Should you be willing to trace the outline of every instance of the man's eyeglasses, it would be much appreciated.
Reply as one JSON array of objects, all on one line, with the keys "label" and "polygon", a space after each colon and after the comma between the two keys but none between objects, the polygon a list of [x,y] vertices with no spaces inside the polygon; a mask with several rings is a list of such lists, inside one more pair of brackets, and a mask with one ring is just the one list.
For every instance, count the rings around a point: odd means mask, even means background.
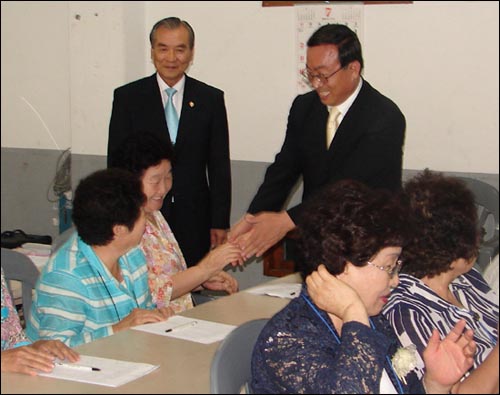
[{"label": "man's eyeglasses", "polygon": [[398,259],[393,267],[386,267],[377,265],[367,260],[367,264],[374,267],[386,272],[386,273],[392,278],[400,272],[403,262],[402,260]]},{"label": "man's eyeglasses", "polygon": [[314,86],[318,81],[321,85],[324,85],[328,83],[328,79],[335,75],[338,72],[343,69],[342,65],[341,67],[332,73],[330,75],[326,76],[322,74],[314,74],[310,72],[307,68],[302,70],[301,74],[308,82],[310,84]]}]

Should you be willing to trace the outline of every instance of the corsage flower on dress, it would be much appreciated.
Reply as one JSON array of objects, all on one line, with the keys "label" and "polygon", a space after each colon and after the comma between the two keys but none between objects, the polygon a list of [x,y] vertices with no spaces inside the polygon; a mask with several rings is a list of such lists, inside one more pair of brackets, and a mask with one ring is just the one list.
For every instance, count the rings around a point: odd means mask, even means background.
[{"label": "corsage flower on dress", "polygon": [[400,379],[407,385],[405,378],[407,374],[417,367],[417,350],[415,345],[411,344],[410,346],[404,347],[399,348],[392,358],[391,362],[395,372]]}]

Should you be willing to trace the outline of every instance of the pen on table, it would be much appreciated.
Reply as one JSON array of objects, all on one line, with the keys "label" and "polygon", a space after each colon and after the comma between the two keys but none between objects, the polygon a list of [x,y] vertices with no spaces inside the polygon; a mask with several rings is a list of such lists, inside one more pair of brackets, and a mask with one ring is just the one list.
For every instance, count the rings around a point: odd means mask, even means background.
[{"label": "pen on table", "polygon": [[290,296],[294,296],[296,293],[297,292],[292,292],[291,291]]},{"label": "pen on table", "polygon": [[56,362],[56,365],[73,369],[88,371],[101,371],[101,369],[99,368],[88,366],[70,363],[58,362]]},{"label": "pen on table", "polygon": [[195,326],[197,323],[197,321],[193,321],[173,327],[165,330],[166,333],[172,332],[174,330],[180,329],[188,327]]}]

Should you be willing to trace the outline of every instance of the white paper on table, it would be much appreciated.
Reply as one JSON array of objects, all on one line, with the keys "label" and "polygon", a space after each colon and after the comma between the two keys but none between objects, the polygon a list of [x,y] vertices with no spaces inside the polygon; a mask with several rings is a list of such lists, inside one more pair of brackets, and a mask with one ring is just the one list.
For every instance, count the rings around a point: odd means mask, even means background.
[{"label": "white paper on table", "polygon": [[[218,323],[199,319],[191,318],[175,315],[162,322],[141,325],[133,327],[130,329],[138,330],[160,335],[201,343],[208,344],[222,340],[237,326]],[[180,328],[174,329],[180,325],[187,325]],[[171,332],[166,332],[166,330],[174,328]],[[193,325],[188,324],[193,323]]]},{"label": "white paper on table", "polygon": [[301,291],[302,283],[280,283],[276,284],[264,285],[248,289],[244,291],[249,293],[261,295],[265,295],[291,299],[298,297]]},{"label": "white paper on table", "polygon": [[101,371],[87,371],[65,366],[56,365],[54,369],[51,373],[38,373],[42,376],[93,384],[101,385],[111,387],[117,387],[141,377],[157,369],[160,365],[153,365],[149,364],[124,361],[112,359],[80,355],[80,360],[74,364],[78,365],[89,366],[99,368]]}]

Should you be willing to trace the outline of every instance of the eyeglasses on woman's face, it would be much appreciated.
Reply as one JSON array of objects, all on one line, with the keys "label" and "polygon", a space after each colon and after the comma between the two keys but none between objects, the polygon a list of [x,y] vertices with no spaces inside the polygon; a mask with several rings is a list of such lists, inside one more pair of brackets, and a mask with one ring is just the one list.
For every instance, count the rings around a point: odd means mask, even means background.
[{"label": "eyeglasses on woman's face", "polygon": [[380,266],[373,263],[367,260],[367,264],[376,268],[380,270],[384,271],[388,274],[390,278],[392,278],[397,275],[398,275],[401,269],[403,262],[401,259],[398,259],[394,265],[390,266]]}]

